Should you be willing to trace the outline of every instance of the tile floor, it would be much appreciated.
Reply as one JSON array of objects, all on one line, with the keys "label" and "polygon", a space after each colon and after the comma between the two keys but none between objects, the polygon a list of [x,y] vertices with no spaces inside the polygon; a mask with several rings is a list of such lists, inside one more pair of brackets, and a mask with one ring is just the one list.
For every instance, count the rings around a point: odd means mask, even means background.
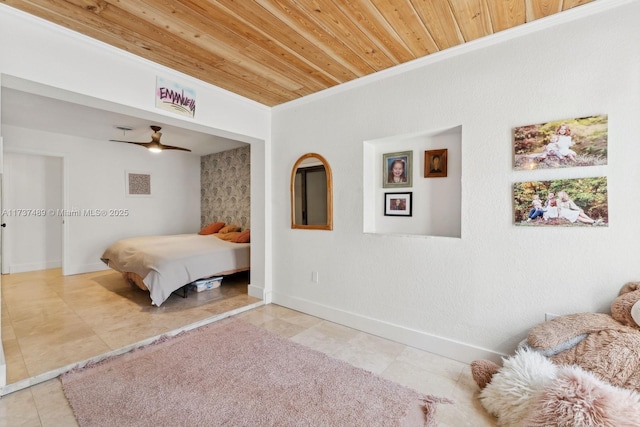
[{"label": "tile floor", "polygon": [[[255,307],[234,316],[340,359],[422,392],[454,400],[454,404],[442,404],[438,406],[437,418],[439,426],[468,426],[479,427],[496,425],[494,418],[488,415],[480,405],[477,396],[478,389],[471,377],[468,365],[409,347],[273,304]],[[75,419],[62,391],[60,381],[54,378],[11,393],[0,398],[0,426],[76,426]],[[122,306],[110,316],[88,309],[83,318],[90,319],[94,329],[117,332],[104,332],[111,337],[104,345],[110,348],[129,341],[123,338],[126,329],[133,337],[149,333],[133,332],[145,327],[144,315],[134,321],[130,320],[117,327],[104,325],[124,316],[131,316],[131,307],[127,311]],[[88,279],[98,281],[106,289],[113,289],[115,279],[108,277],[107,273],[93,273]],[[5,289],[5,276],[3,276],[3,332],[3,345],[5,341],[5,311],[9,305],[5,306],[5,296],[14,293],[10,298],[18,298],[18,290]],[[65,290],[57,289],[59,295],[74,294],[74,285]],[[19,324],[28,320],[22,316],[17,316],[18,330],[30,328]],[[37,372],[36,368],[30,368],[25,357],[24,370]],[[146,312],[138,301],[134,306],[141,312]],[[165,311],[172,312],[182,311],[174,307]],[[169,328],[171,322],[167,320],[163,327]],[[95,296],[94,302],[99,302],[102,298]],[[64,314],[59,317],[70,321]],[[43,342],[48,341],[40,334]],[[59,312],[66,313],[60,307]],[[32,334],[39,335],[32,330]]]},{"label": "tile floor", "polygon": [[189,291],[187,299],[173,293],[159,308],[152,305],[148,293],[128,284],[118,273],[111,270],[63,277],[59,269],[6,275],[2,275],[2,342],[7,363],[7,384],[12,384],[115,350],[127,347],[139,342],[251,304],[262,302],[247,295],[248,273],[240,273],[225,277],[219,288],[202,292]]}]

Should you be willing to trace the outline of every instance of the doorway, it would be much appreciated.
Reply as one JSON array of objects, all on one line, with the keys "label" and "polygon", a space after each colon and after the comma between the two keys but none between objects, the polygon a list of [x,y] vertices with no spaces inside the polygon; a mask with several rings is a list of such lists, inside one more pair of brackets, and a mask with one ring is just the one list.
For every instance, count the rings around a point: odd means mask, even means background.
[{"label": "doorway", "polygon": [[4,173],[2,184],[2,223],[6,224],[1,241],[2,259],[1,274],[17,273],[63,267],[63,157],[34,153],[5,151],[3,163]]}]

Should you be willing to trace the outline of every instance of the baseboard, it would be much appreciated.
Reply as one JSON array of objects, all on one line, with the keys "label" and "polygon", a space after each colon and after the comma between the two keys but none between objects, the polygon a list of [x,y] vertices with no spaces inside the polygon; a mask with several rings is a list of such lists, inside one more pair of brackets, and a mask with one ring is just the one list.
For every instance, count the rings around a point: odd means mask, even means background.
[{"label": "baseboard", "polygon": [[0,342],[0,389],[5,386],[6,386],[7,381],[7,377],[6,372],[7,374],[6,362],[4,354],[4,350],[2,345]]},{"label": "baseboard", "polygon": [[346,311],[307,300],[272,292],[272,299],[273,303],[336,323],[378,336],[409,346],[465,363],[470,363],[474,360],[485,359],[500,363],[506,355],[468,344],[429,334],[424,332]]},{"label": "baseboard", "polygon": [[62,267],[62,263],[59,259],[58,261],[49,261],[32,263],[16,264],[10,264],[8,268],[10,274],[20,273],[27,272],[58,268]]},{"label": "baseboard", "polygon": [[65,272],[64,270],[64,275],[71,275],[87,273],[96,272],[98,271],[109,270],[109,268],[103,261],[98,263],[86,264],[69,266]]},{"label": "baseboard", "polygon": [[249,296],[263,300],[263,302],[268,303],[271,301],[267,301],[267,296],[264,288],[256,285],[250,284],[248,286],[248,294]]}]

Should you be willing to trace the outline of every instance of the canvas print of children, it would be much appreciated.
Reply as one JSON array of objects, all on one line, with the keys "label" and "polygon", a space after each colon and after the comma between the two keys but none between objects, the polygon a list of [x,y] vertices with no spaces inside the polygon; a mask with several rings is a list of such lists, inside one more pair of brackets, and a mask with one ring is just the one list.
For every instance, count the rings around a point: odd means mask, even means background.
[{"label": "canvas print of children", "polygon": [[513,131],[514,155],[514,169],[521,170],[606,165],[608,153],[608,117],[603,115],[571,119],[560,120],[539,124],[516,127]]},{"label": "canvas print of children", "polygon": [[[608,226],[608,194],[606,177],[596,177],[592,178],[564,179],[552,181],[532,181],[515,183],[513,188],[515,225],[545,227],[552,226],[575,227],[586,226],[593,227]],[[540,195],[546,194],[546,199],[543,204]]]}]

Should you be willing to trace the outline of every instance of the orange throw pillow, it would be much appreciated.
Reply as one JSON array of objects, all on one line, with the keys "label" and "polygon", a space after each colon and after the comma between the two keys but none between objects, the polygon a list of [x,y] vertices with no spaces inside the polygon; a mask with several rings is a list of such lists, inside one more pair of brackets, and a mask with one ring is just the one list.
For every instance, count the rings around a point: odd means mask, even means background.
[{"label": "orange throw pillow", "polygon": [[234,232],[222,233],[217,233],[216,236],[217,237],[222,240],[229,241],[231,241],[240,234],[242,234],[238,231],[232,231]]},{"label": "orange throw pillow", "polygon": [[245,230],[238,235],[230,241],[237,243],[249,243],[250,241],[250,232],[249,230]]},{"label": "orange throw pillow", "polygon": [[218,231],[219,234],[226,234],[232,232],[239,232],[241,229],[241,227],[233,225],[229,225],[225,226]]},{"label": "orange throw pillow", "polygon": [[207,235],[216,233],[225,226],[225,222],[214,222],[204,227],[200,230],[198,234],[203,235]]}]

